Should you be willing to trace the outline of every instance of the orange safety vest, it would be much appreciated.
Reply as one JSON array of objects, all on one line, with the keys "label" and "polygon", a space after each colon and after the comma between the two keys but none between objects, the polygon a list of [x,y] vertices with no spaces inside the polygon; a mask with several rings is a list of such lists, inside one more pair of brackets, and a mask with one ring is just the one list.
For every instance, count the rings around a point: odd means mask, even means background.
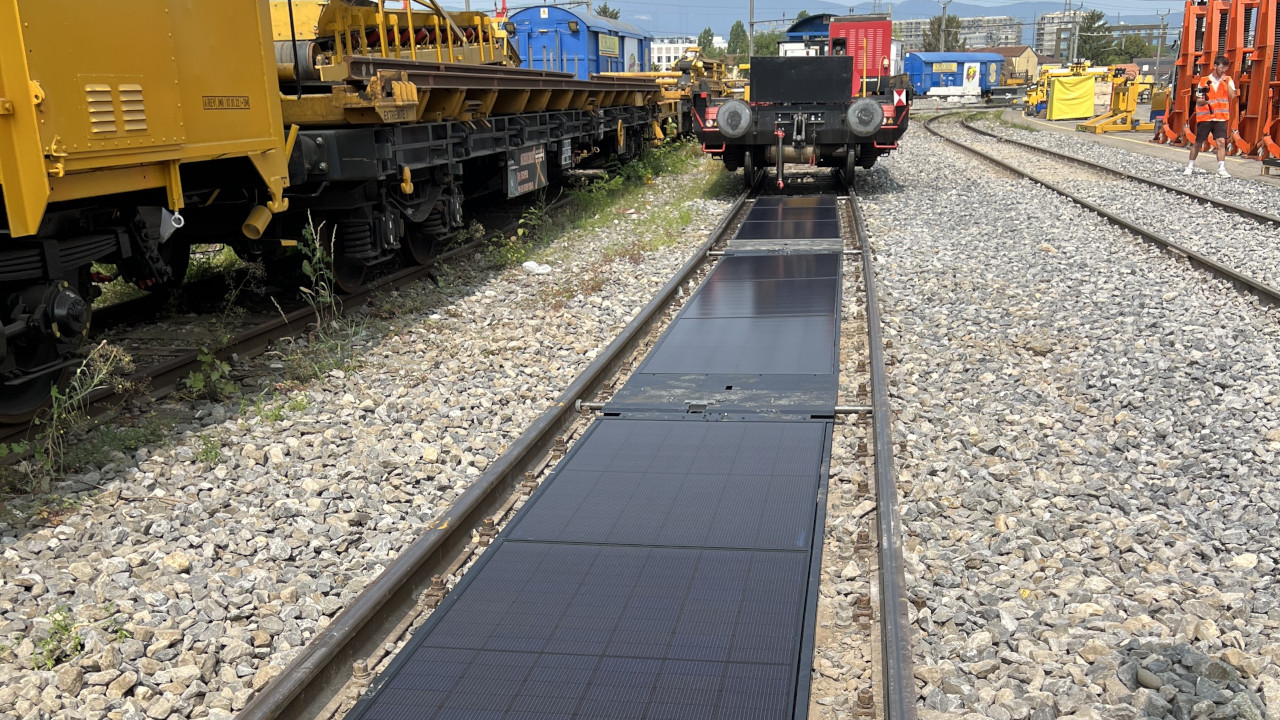
[{"label": "orange safety vest", "polygon": [[1224,75],[1216,84],[1212,82],[1212,76],[1206,76],[1199,81],[1198,87],[1208,89],[1208,103],[1197,102],[1196,110],[1196,122],[1211,121],[1226,121],[1230,120],[1229,93],[1229,88],[1233,86],[1233,82],[1230,76]]}]

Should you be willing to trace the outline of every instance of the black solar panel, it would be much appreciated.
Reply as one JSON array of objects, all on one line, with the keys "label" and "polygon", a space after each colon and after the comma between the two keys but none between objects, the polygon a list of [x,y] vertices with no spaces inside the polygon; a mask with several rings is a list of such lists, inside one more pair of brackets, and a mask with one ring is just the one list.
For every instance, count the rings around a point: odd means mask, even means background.
[{"label": "black solar panel", "polygon": [[840,284],[837,278],[791,280],[723,281],[713,275],[685,309],[680,317],[754,317],[834,314],[838,312],[837,306]]},{"label": "black solar panel", "polygon": [[654,717],[789,718],[794,688],[794,662],[798,653],[807,553],[549,544],[505,541],[434,626],[430,627],[375,697],[361,709],[362,717],[381,720],[457,718],[593,718]]},{"label": "black solar panel", "polygon": [[837,197],[832,195],[786,196],[776,195],[768,195],[757,198],[752,207],[788,207],[792,208],[811,207],[837,207]]},{"label": "black solar panel", "polygon": [[795,254],[797,255],[743,256],[728,256],[721,259],[711,277],[721,282],[753,280],[778,280],[812,278],[835,278],[840,276],[842,257],[836,254]]},{"label": "black solar panel", "polygon": [[755,205],[749,212],[743,222],[811,222],[815,221],[832,222],[839,221],[838,209],[834,205],[800,206],[777,205],[765,206]]},{"label": "black solar panel", "polygon": [[842,235],[839,220],[810,220],[812,221],[756,222],[744,222],[735,233],[734,239],[753,240],[768,239],[791,240],[826,239],[840,239]]},{"label": "black solar panel", "polygon": [[795,316],[762,318],[681,318],[674,322],[639,370],[646,373],[832,374],[836,372],[836,322],[833,316]]},{"label": "black solar panel", "polygon": [[[590,543],[804,550],[810,546],[816,493],[826,426],[821,423],[749,423],[621,420],[597,425],[510,532],[511,539]],[[638,471],[629,447],[636,446],[649,461],[647,468]],[[696,439],[700,451],[689,453],[689,439]]]}]

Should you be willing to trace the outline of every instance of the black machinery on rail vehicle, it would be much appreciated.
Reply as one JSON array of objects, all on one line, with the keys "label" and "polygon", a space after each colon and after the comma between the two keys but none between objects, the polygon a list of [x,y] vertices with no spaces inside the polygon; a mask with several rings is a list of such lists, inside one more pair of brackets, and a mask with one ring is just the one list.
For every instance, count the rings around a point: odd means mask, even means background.
[{"label": "black machinery on rail vehicle", "polygon": [[870,168],[883,155],[894,149],[908,126],[912,90],[909,78],[901,72],[901,58],[894,45],[887,15],[842,17],[831,20],[829,37],[818,46],[801,49],[815,54],[752,58],[748,98],[716,99],[703,95],[694,98],[695,124],[705,152],[721,158],[730,172],[743,168],[750,186],[758,184],[768,164],[775,166],[778,187],[784,186],[784,162],[841,168],[850,180],[855,167]]}]

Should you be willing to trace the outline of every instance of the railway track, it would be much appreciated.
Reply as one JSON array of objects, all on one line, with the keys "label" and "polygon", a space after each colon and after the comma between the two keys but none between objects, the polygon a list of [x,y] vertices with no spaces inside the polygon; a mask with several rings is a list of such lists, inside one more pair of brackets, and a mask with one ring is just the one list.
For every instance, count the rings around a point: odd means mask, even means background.
[{"label": "railway track", "polygon": [[[208,347],[219,360],[252,358],[268,349],[275,341],[304,331],[315,319],[315,310],[299,298],[285,299],[280,305],[270,297],[258,298],[260,308],[221,328],[227,337],[212,337],[205,328],[211,320],[225,313],[226,300],[202,303],[217,309],[180,323],[184,328],[151,331],[145,326],[167,316],[160,298],[148,295],[105,307],[95,313],[90,345],[106,340],[120,345],[138,360],[138,369],[123,380],[122,387],[143,388],[153,401],[177,391],[183,379],[203,368],[202,347]],[[344,312],[356,311],[378,296],[430,279],[440,264],[475,253],[488,241],[489,235],[473,240],[439,254],[426,264],[401,267],[371,280],[355,292],[342,297],[341,305]],[[113,387],[104,387],[90,394],[85,412],[94,421],[111,415],[126,398]],[[0,424],[0,444],[31,440],[37,429],[28,423]],[[236,280],[213,276],[183,290],[197,296],[213,297]],[[514,231],[520,215],[502,212],[481,219],[497,218],[494,230],[505,235]],[[546,207],[550,212],[569,202],[564,198]]]},{"label": "railway track", "polygon": [[[507,711],[531,703],[575,717],[620,716],[645,704],[670,701],[669,709],[782,718],[807,718],[822,544],[831,427],[839,415],[870,418],[871,453],[875,459],[877,560],[878,620],[865,639],[876,646],[879,674],[859,696],[859,706],[893,720],[914,718],[916,692],[911,667],[885,374],[872,257],[855,198],[840,199],[840,231],[835,239],[786,238],[781,252],[763,249],[771,233],[804,223],[758,222],[760,217],[784,217],[790,198],[751,201],[744,195],[684,266],[546,413],[239,713],[242,719],[366,717],[372,708],[396,707],[426,718],[444,706]],[[712,504],[647,513],[663,504],[632,499],[624,520],[598,517],[597,512],[618,512],[619,488],[603,488],[617,466],[600,467],[593,473],[604,490],[588,510],[570,510],[564,500],[584,480],[578,469],[607,458],[601,448],[660,463],[687,452],[687,463],[704,456],[703,474],[741,454],[755,458],[761,452],[748,442],[729,455],[715,445],[717,433],[754,432],[764,438],[800,433],[821,441],[794,456],[813,470],[811,493],[786,497],[789,478],[774,478],[759,485],[774,501],[754,511],[768,515],[797,500],[802,511],[794,529],[810,538],[800,547],[792,536],[772,550],[764,519],[753,541],[713,539],[727,527],[714,513],[731,505],[730,515],[751,514],[754,496],[745,491]],[[756,371],[796,363],[823,366],[822,353],[808,354],[778,339],[721,330],[754,322],[730,309],[752,306],[764,314],[758,320],[803,343],[804,329],[823,325],[811,316],[782,317],[814,298],[781,288],[825,287],[818,297],[834,292],[835,338],[839,338],[839,267],[856,268],[864,283],[869,399],[866,405],[837,406],[838,352],[832,358],[827,379]],[[703,625],[664,623],[662,609],[683,596],[668,589],[693,582],[698,601],[683,612],[716,605],[739,565],[748,576],[761,562],[785,564],[796,577],[771,586],[790,590],[756,607],[730,631],[708,614]],[[407,689],[399,674],[406,665],[409,679],[485,648],[511,651],[487,654],[470,667],[482,667],[485,684],[468,695],[463,682]],[[614,618],[629,625],[624,644],[633,651],[604,651],[596,617],[614,607],[648,607],[642,615]],[[546,684],[520,691],[523,672],[511,668],[532,658],[557,667]],[[605,585],[591,591],[592,552],[647,575],[639,582],[625,571],[608,571]],[[776,671],[777,647],[753,639],[790,637],[780,685],[759,674]],[[467,638],[437,643],[460,624],[489,637],[489,645],[470,650]],[[560,650],[533,651],[529,641],[551,622]],[[657,453],[641,449],[654,428],[677,428]],[[511,573],[533,564],[547,574],[516,590]],[[688,479],[668,500],[697,504],[698,487]],[[655,687],[669,684],[672,696],[636,694],[648,672]],[[559,620],[534,615],[553,607],[575,608]],[[505,612],[475,597],[505,598],[514,604]],[[672,320],[673,311],[702,277],[708,278]],[[729,649],[754,654],[746,665],[733,664]],[[587,555],[560,566],[547,558],[565,553]],[[608,602],[577,602],[592,592],[615,595]],[[671,566],[704,567],[680,581]],[[785,266],[787,279],[757,280]],[[722,371],[699,373],[692,366],[709,362]],[[568,667],[599,662],[587,676]],[[752,294],[762,281],[778,295]],[[856,237],[857,249],[846,250],[844,236]],[[835,269],[836,277],[822,278],[819,266]],[[774,612],[787,603],[801,615]],[[740,588],[745,604],[752,588]]]},{"label": "railway track", "polygon": [[[1150,219],[1136,219],[1134,214],[1168,218],[1168,196],[1144,191],[1143,195],[1150,197],[1152,205],[1111,209],[1067,185],[1079,178],[1079,167],[1096,176],[1106,176],[1110,181],[1157,188],[1175,196],[1204,206],[1203,212],[1220,214],[1222,227],[1235,228],[1242,219],[1265,225],[1268,231],[1280,223],[1280,217],[1183,189],[1157,180],[1002,137],[973,126],[963,119],[965,113],[948,113],[935,116],[925,121],[924,126],[933,135],[1004,170],[1037,183],[1108,220],[1112,224],[1168,252],[1254,296],[1267,305],[1280,305],[1280,288],[1250,272],[1231,266],[1240,262],[1240,258],[1231,259],[1232,248],[1193,247],[1193,240],[1174,239],[1168,230],[1150,227]],[[977,143],[960,139],[939,129],[944,124],[978,138]],[[992,152],[979,148],[976,143],[994,144],[998,150]],[[1248,250],[1235,250],[1238,255],[1248,255]],[[1011,159],[1011,154],[1020,156],[1018,160]]]}]

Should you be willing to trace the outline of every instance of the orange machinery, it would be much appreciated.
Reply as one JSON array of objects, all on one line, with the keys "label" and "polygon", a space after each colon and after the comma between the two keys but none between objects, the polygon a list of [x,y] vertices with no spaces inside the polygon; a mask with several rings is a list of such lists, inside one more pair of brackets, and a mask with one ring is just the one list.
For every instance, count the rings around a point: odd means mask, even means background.
[{"label": "orange machinery", "polygon": [[1229,74],[1235,79],[1239,93],[1229,125],[1228,153],[1260,157],[1280,157],[1280,70],[1280,39],[1277,35],[1280,0],[1187,0],[1175,70],[1174,89],[1163,126],[1154,138],[1156,142],[1183,145],[1194,141],[1195,116],[1192,90],[1204,76],[1211,72],[1213,59],[1218,55],[1225,55],[1230,62]]}]

